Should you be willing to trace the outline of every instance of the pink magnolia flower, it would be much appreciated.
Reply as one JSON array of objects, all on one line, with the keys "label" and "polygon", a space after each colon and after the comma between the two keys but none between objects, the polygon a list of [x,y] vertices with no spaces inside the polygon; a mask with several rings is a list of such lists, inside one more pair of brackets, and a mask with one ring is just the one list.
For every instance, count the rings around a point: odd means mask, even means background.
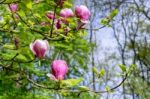
[{"label": "pink magnolia flower", "polygon": [[60,17],[60,18],[55,20],[55,29],[59,29],[62,28],[63,24],[68,24],[67,20],[64,18]]},{"label": "pink magnolia flower", "polygon": [[50,11],[46,13],[46,16],[50,19],[54,19],[55,17],[54,12],[52,11]]},{"label": "pink magnolia flower", "polygon": [[34,41],[34,42],[30,44],[30,48],[33,53],[39,58],[43,58],[48,50],[49,48],[48,42],[45,40],[38,40]]},{"label": "pink magnolia flower", "polygon": [[71,9],[65,8],[66,9],[62,9],[60,13],[60,16],[66,18],[73,17],[74,15],[73,11]]},{"label": "pink magnolia flower", "polygon": [[64,78],[64,77],[68,71],[68,67],[65,61],[63,60],[54,60],[51,65],[52,73],[57,80],[63,80]]},{"label": "pink magnolia flower", "polygon": [[77,17],[78,18],[85,23],[87,23],[87,21],[88,21],[90,17],[90,13],[89,9],[85,6],[83,5],[79,5],[81,6],[77,6],[75,9],[75,13]]},{"label": "pink magnolia flower", "polygon": [[18,5],[16,4],[10,4],[9,7],[11,11],[15,13],[18,9]]}]

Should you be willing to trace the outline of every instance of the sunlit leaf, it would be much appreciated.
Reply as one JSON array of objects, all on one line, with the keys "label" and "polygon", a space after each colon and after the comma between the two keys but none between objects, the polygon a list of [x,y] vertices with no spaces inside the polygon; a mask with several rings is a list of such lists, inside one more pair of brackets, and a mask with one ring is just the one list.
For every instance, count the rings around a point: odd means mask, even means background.
[{"label": "sunlit leaf", "polygon": [[90,88],[86,86],[78,86],[78,89],[82,91],[86,91],[90,90]]},{"label": "sunlit leaf", "polygon": [[28,9],[32,9],[32,1],[31,0],[27,0],[26,2],[26,6]]},{"label": "sunlit leaf", "polygon": [[99,73],[102,77],[103,76],[105,75],[105,70],[103,69],[101,69]]},{"label": "sunlit leaf", "polygon": [[15,49],[15,45],[13,44],[6,44],[2,46],[4,47],[2,48],[7,49]]},{"label": "sunlit leaf", "polygon": [[93,68],[93,72],[97,74],[99,74],[97,69],[94,67]]},{"label": "sunlit leaf", "polygon": [[61,82],[62,86],[71,87],[78,85],[82,80],[83,82],[83,78],[80,78],[76,79],[72,79],[62,80]]},{"label": "sunlit leaf", "polygon": [[124,72],[126,72],[126,66],[121,64],[119,64],[120,69]]},{"label": "sunlit leaf", "polygon": [[118,14],[119,10],[117,9],[113,10],[110,14],[111,19],[112,18],[116,16]]}]

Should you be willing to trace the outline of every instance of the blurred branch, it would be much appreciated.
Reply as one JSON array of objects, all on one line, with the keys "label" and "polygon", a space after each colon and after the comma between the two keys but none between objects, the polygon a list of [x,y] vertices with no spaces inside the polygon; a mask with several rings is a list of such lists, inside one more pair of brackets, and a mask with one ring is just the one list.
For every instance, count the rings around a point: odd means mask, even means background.
[{"label": "blurred branch", "polygon": [[51,28],[50,33],[50,37],[52,37],[54,25],[55,17],[56,16],[57,4],[54,6],[54,19],[53,17]]},{"label": "blurred branch", "polygon": [[114,87],[113,87],[109,90],[97,91],[90,90],[78,92],[79,94],[77,95],[79,95],[83,92],[87,92],[87,91],[95,93],[104,93],[113,91],[119,87],[126,81],[128,74],[126,74],[124,78],[119,84]]},{"label": "blurred branch", "polygon": [[124,83],[127,78],[128,74],[126,74],[124,78],[119,84],[114,87],[113,87],[109,90],[99,91],[89,90],[91,89],[82,91],[78,90],[76,90],[61,88],[51,88],[37,83],[28,77],[27,76],[28,81],[32,83],[34,85],[41,88],[53,90],[63,90],[63,89],[68,91],[71,92],[78,93],[78,97],[81,93],[85,92],[89,92],[98,93],[104,93],[113,91],[119,87]]},{"label": "blurred branch", "polygon": [[9,68],[11,67],[3,66],[1,63],[0,66],[1,66],[6,69],[19,73],[22,73],[26,75],[27,80],[35,86],[38,87],[51,90],[58,90],[56,91],[61,90],[66,90],[70,92],[74,92],[79,94],[77,95],[79,95],[84,92],[88,92],[99,93],[104,93],[112,91],[116,89],[122,85],[125,81],[127,78],[128,74],[126,74],[124,78],[119,84],[114,87],[113,87],[109,90],[99,91],[89,90],[91,89],[83,91],[77,90],[68,89],[62,88],[58,87],[60,88],[56,87],[53,87],[55,88],[45,86],[37,83],[28,77],[25,73],[26,72],[20,71],[19,71],[15,69]]},{"label": "blurred branch", "polygon": [[102,26],[98,28],[81,28],[83,29],[90,30],[97,31],[101,29],[106,27],[107,26]]},{"label": "blurred branch", "polygon": [[150,20],[150,16],[148,16],[148,12],[147,12],[143,9],[141,9],[137,2],[135,1],[137,0],[133,0],[138,10],[143,13],[146,18]]}]

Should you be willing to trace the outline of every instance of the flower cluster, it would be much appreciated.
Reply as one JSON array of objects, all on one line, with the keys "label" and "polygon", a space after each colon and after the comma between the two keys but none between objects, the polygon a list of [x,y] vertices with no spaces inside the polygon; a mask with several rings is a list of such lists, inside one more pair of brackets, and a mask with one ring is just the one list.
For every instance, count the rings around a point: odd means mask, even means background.
[{"label": "flower cluster", "polygon": [[[77,17],[78,21],[78,24],[77,29],[81,29],[83,25],[87,23],[89,20],[90,16],[90,12],[86,6],[82,5],[75,7],[75,15],[74,12],[73,13],[72,9],[66,8],[61,10],[60,13],[59,18],[57,18],[56,13],[52,11],[48,11],[46,14],[46,16],[49,20],[53,20],[54,22],[55,27],[56,29],[60,29],[62,26],[62,24],[68,24],[67,18]],[[51,68],[52,74],[48,74],[47,76],[51,78],[49,79],[56,80],[63,80],[68,71],[68,67],[66,62],[63,60],[54,60],[51,65]],[[30,48],[33,53],[34,53],[37,58],[41,59],[45,57],[46,53],[49,49],[49,45],[47,41],[45,40],[38,40],[34,41],[34,42],[30,44]],[[12,9],[13,7],[11,7],[11,12],[12,11],[14,12],[18,9],[16,8],[17,9]],[[41,24],[42,26],[46,25],[46,22],[42,22]],[[66,27],[64,30],[64,31],[68,31]],[[62,1],[62,2],[58,2],[62,4],[63,3],[63,0]]]},{"label": "flower cluster", "polygon": [[49,11],[46,13],[46,17],[51,20],[54,20],[55,22],[55,24],[54,24],[56,28],[56,29],[60,29],[62,26],[62,24],[68,24],[67,18],[69,18],[76,17],[78,20],[77,30],[82,28],[82,26],[86,24],[87,23],[88,23],[90,17],[90,13],[89,9],[85,6],[83,5],[79,5],[81,6],[76,6],[75,8],[75,12],[71,11],[73,10],[69,8],[65,8],[61,10],[59,16],[61,17],[57,18],[55,13],[53,11]]},{"label": "flower cluster", "polygon": [[[78,18],[77,26],[77,30],[81,29],[86,23],[88,23],[90,17],[90,13],[89,9],[85,6],[83,5],[79,5],[81,6],[76,6],[75,9],[75,13],[71,10],[73,9],[67,8],[65,8],[60,11],[59,18],[56,17],[56,13],[52,12],[54,11],[49,11],[46,13],[46,17],[51,20],[54,20],[55,22],[54,26],[56,29],[60,29],[62,26],[62,24],[68,24],[67,18],[69,18],[74,17],[74,16]],[[18,9],[18,4],[12,3],[13,4],[9,4],[9,8],[12,13],[16,13]],[[59,0],[55,3],[58,3],[56,4],[62,6],[62,4],[66,1],[64,0]],[[47,23],[48,22],[41,22],[41,26],[45,26]]]},{"label": "flower cluster", "polygon": [[[54,60],[51,65],[52,74],[47,75],[51,78],[49,79],[56,80],[63,80],[64,78],[64,77],[68,71],[68,67],[66,62],[63,60]],[[34,41],[34,42],[30,44],[30,48],[31,50],[36,56],[37,57],[40,59],[45,57],[46,52],[49,50],[49,45],[47,41],[45,40],[38,40]],[[50,75],[52,76],[49,76]]]},{"label": "flower cluster", "polygon": [[[54,24],[56,29],[60,29],[62,26],[62,24],[68,24],[67,18],[69,18],[76,17],[78,20],[78,24],[77,29],[83,28],[82,27],[83,25],[87,23],[90,17],[90,13],[89,9],[85,6],[84,5],[80,5],[80,6],[75,7],[75,13],[71,10],[73,9],[65,8],[60,11],[59,18],[57,18],[56,13],[52,11],[48,11],[46,14],[46,17],[49,19],[54,21]],[[65,76],[68,71],[68,67],[66,62],[63,60],[54,60],[51,65],[52,74],[47,75],[52,79],[55,80],[63,80]],[[30,44],[30,48],[33,53],[37,58],[41,59],[45,57],[46,53],[49,49],[49,46],[48,41],[44,40],[38,40],[40,39],[34,41],[34,42]],[[12,3],[14,4],[9,4],[9,8],[12,13],[16,13],[18,9],[18,4]],[[63,5],[65,0],[56,0],[56,4],[59,6],[61,6]],[[47,23],[42,21],[41,26],[45,26]],[[65,28],[64,31],[67,32],[68,30],[68,28]],[[18,47],[17,42],[14,43],[16,43],[16,47]]]},{"label": "flower cluster", "polygon": [[[89,20],[90,16],[90,12],[86,6],[82,5],[75,7],[75,13],[71,10],[73,9],[66,8],[61,10],[59,16],[59,17],[57,16],[55,12],[51,11],[49,11],[46,13],[46,17],[53,22],[54,22],[55,28],[58,29],[62,28],[62,24],[67,24],[65,25],[69,24],[68,20],[67,19],[69,18],[76,17],[78,21],[78,24],[77,29],[81,29],[83,25],[87,23]],[[47,75],[50,79],[58,81],[56,80],[63,80],[68,71],[68,67],[67,63],[63,60],[54,60],[51,64],[51,68],[52,74],[49,74]],[[36,40],[32,43],[30,44],[30,48],[34,55],[39,59],[40,59],[44,58],[46,54],[49,49],[49,46],[48,41],[44,40],[38,40],[40,39]],[[16,12],[17,10],[17,5],[10,5],[10,9],[12,12]],[[42,21],[41,26],[45,26],[47,23]],[[60,1],[62,2],[56,2],[59,3],[61,5],[62,5],[64,1],[62,0]],[[68,28],[65,28],[64,31],[67,32],[68,30]]]}]

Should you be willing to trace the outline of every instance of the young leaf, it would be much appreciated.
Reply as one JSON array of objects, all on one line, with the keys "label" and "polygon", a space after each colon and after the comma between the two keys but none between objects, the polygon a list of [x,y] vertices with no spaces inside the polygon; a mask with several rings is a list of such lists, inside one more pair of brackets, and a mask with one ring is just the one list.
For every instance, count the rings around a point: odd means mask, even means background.
[{"label": "young leaf", "polygon": [[105,88],[107,92],[110,92],[111,91],[109,86],[106,86]]},{"label": "young leaf", "polygon": [[78,89],[82,91],[86,91],[90,90],[90,88],[85,86],[79,86]]},{"label": "young leaf", "polygon": [[29,9],[27,10],[32,9],[32,0],[25,0],[22,2],[24,7],[24,4],[26,8],[27,8]]},{"label": "young leaf", "polygon": [[94,66],[93,68],[93,72],[98,75],[99,74],[96,68]]},{"label": "young leaf", "polygon": [[24,56],[25,55],[20,54],[16,57],[16,60],[25,62],[29,60]]},{"label": "young leaf", "polygon": [[129,69],[127,71],[129,75],[136,69],[136,65],[135,64],[131,64],[133,65],[130,65]]},{"label": "young leaf", "polygon": [[103,25],[108,25],[109,24],[109,20],[106,18],[103,19],[99,22]]},{"label": "young leaf", "polygon": [[121,64],[119,64],[120,69],[124,72],[126,72],[126,66],[125,66]]},{"label": "young leaf", "polygon": [[116,9],[112,11],[110,15],[111,18],[115,17],[118,13],[119,12],[118,9]]},{"label": "young leaf", "polygon": [[83,78],[79,78],[77,79],[72,79],[62,80],[61,82],[62,86],[71,87],[75,86],[81,82],[82,80],[83,82]]},{"label": "young leaf", "polygon": [[2,46],[4,47],[2,48],[7,49],[13,49],[11,50],[15,49],[15,45],[13,44],[6,44]]},{"label": "young leaf", "polygon": [[105,74],[105,70],[103,69],[101,69],[99,73],[101,75],[99,76],[104,76]]}]

